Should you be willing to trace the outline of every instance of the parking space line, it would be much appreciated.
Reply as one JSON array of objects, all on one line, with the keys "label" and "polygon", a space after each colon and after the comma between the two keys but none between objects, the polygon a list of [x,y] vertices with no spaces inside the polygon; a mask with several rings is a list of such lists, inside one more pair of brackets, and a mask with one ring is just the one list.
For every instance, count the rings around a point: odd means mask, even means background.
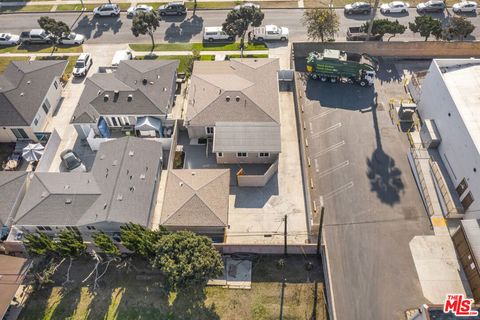
[{"label": "parking space line", "polygon": [[353,187],[353,183],[352,181],[336,189],[335,190],[324,195],[323,194],[323,199],[326,200],[331,198]]},{"label": "parking space line", "polygon": [[310,116],[310,121],[313,121],[319,119],[328,115],[336,111],[338,109],[331,108],[326,111],[311,117]]},{"label": "parking space line", "polygon": [[349,161],[347,160],[333,167],[328,169],[321,172],[319,172],[318,167],[316,167],[316,171],[318,174],[317,176],[320,178],[332,173],[335,171],[345,167],[349,165]]},{"label": "parking space line", "polygon": [[339,148],[344,145],[345,145],[345,141],[343,139],[342,141],[331,146],[321,151],[314,154],[313,157],[314,158],[316,158],[329,152]]},{"label": "parking space line", "polygon": [[[343,125],[340,123],[338,123],[328,128],[318,132],[314,133],[313,132],[313,128],[311,128],[311,133],[312,131],[311,138],[315,138],[319,137],[319,136],[330,132],[341,127]],[[310,123],[311,125],[311,122]]]},{"label": "parking space line", "polygon": [[312,135],[313,133],[313,126],[312,122],[309,122],[310,132]]}]

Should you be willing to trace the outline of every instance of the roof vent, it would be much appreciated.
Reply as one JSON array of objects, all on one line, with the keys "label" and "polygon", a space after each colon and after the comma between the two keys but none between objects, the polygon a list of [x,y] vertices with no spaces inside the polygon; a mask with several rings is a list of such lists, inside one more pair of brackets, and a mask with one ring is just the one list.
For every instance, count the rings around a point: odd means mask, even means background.
[{"label": "roof vent", "polygon": [[149,82],[151,86],[152,85],[155,83],[152,81]]},{"label": "roof vent", "polygon": [[67,198],[66,200],[65,198],[65,204],[71,204],[72,203],[72,199],[71,198]]},{"label": "roof vent", "polygon": [[44,191],[43,193],[42,191],[41,197],[44,198],[48,196],[48,192]]},{"label": "roof vent", "polygon": [[106,94],[104,96],[104,100],[106,103],[109,99],[109,96],[110,95]]},{"label": "roof vent", "polygon": [[108,206],[107,203],[104,203],[103,209],[106,210]]},{"label": "roof vent", "polygon": [[129,102],[133,100],[133,95],[131,94],[129,94],[127,98],[127,102],[128,100]]},{"label": "roof vent", "polygon": [[139,178],[142,180],[145,180],[146,176],[145,174],[140,174]]},{"label": "roof vent", "polygon": [[196,175],[196,172],[191,172],[191,175],[194,176]]},{"label": "roof vent", "polygon": [[163,91],[166,92],[167,90],[166,86],[165,88],[164,86]]},{"label": "roof vent", "polygon": [[130,151],[129,152],[129,156],[132,156],[130,157],[134,156],[134,151],[132,150]]},{"label": "roof vent", "polygon": [[70,185],[65,185],[64,188],[66,190],[70,189]]},{"label": "roof vent", "polygon": [[20,96],[24,96],[24,92],[22,92],[21,91]]},{"label": "roof vent", "polygon": [[157,75],[157,79],[160,79],[160,75]]},{"label": "roof vent", "polygon": [[148,81],[147,79],[143,79],[142,81],[143,85],[147,85]]},{"label": "roof vent", "polygon": [[30,84],[31,84],[31,81],[29,80],[25,83]]},{"label": "roof vent", "polygon": [[240,97],[238,96],[237,95],[235,99],[238,103],[240,101]]},{"label": "roof vent", "polygon": [[136,189],[134,188],[136,187],[132,186],[128,189],[132,192]]},{"label": "roof vent", "polygon": [[102,160],[106,157],[105,156],[103,153],[100,157],[100,160]]},{"label": "roof vent", "polygon": [[179,186],[182,187],[184,185],[183,182],[179,182]]},{"label": "roof vent", "polygon": [[118,165],[118,161],[116,160],[114,160],[112,164],[112,166],[117,166]]},{"label": "roof vent", "polygon": [[229,102],[230,100],[230,96],[226,96],[226,101]]},{"label": "roof vent", "polygon": [[97,95],[100,95],[101,94],[101,90],[98,90]]},{"label": "roof vent", "polygon": [[124,200],[123,199],[123,195],[119,193],[117,196],[117,200],[120,201]]}]

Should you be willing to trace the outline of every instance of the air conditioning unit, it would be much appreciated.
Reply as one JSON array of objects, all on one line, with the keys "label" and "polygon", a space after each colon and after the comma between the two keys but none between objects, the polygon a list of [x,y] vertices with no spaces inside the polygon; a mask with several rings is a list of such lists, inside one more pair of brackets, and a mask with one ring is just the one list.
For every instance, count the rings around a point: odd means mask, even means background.
[{"label": "air conditioning unit", "polygon": [[426,148],[430,148],[434,149],[438,147],[438,146],[441,142],[441,138],[437,128],[435,124],[434,120],[428,119],[424,120],[424,121],[420,131],[420,135],[422,142],[423,146]]}]

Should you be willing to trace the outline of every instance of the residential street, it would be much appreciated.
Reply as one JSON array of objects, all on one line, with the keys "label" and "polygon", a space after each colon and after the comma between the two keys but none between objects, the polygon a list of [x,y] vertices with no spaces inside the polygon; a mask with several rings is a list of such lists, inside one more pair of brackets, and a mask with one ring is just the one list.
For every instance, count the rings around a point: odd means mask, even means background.
[{"label": "residential street", "polygon": [[[136,38],[131,33],[131,21],[123,12],[119,18],[94,18],[92,12],[82,13],[69,13],[53,12],[48,14],[71,25],[75,32],[86,35],[88,43],[118,43],[149,42],[148,36]],[[208,26],[220,26],[226,17],[228,10],[208,10],[204,11],[198,11],[196,16],[192,17],[191,11],[186,17],[166,17],[155,34],[156,42],[188,42],[193,41],[198,42],[202,40],[203,27]],[[304,9],[278,9],[272,10],[264,9],[265,15],[264,24],[275,24],[288,27],[290,34],[290,41],[307,41],[306,30],[301,21]],[[1,32],[9,32],[18,34],[23,31],[38,27],[37,19],[44,14],[25,13],[21,14],[8,14],[0,15]],[[346,18],[342,10],[338,9],[337,12],[340,18],[340,30],[337,36],[337,40],[345,40],[346,27],[362,25],[368,17],[361,15]],[[415,9],[410,9],[409,14],[405,15],[390,15],[388,19],[397,19],[404,25],[413,20],[416,15]],[[468,17],[477,28],[473,32],[471,39],[480,37],[480,16]],[[415,35],[407,30],[405,34],[394,38],[402,40],[424,40],[419,35]],[[432,14],[435,18],[440,18],[440,14]],[[381,14],[377,12],[377,17],[384,18]]]}]

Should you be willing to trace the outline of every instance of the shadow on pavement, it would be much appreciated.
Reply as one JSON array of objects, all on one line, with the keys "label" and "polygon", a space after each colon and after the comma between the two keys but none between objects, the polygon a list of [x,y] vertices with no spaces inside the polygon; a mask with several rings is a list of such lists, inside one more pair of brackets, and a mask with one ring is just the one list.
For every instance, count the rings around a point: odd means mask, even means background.
[{"label": "shadow on pavement", "polygon": [[87,40],[93,38],[97,38],[102,36],[104,32],[108,32],[111,31],[115,34],[119,32],[123,24],[119,17],[104,17],[100,18],[96,17],[88,17],[87,15],[83,15],[82,19],[79,19],[77,25],[71,30],[77,33],[84,35]]},{"label": "shadow on pavement", "polygon": [[176,42],[188,42],[196,35],[202,32],[203,28],[203,18],[195,15],[194,15],[179,24],[172,22],[169,27],[165,31],[164,40],[171,43]]}]

